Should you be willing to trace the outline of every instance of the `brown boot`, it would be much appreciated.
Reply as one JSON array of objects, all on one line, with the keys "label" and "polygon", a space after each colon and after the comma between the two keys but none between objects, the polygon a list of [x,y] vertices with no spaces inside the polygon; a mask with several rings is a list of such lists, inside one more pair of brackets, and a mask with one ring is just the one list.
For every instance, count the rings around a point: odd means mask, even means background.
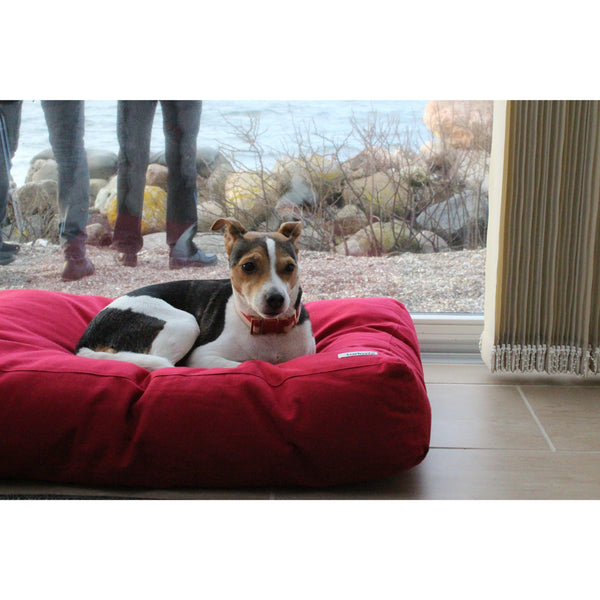
[{"label": "brown boot", "polygon": [[85,243],[85,235],[81,235],[65,243],[64,248],[65,261],[61,278],[64,281],[74,281],[93,274],[95,271],[93,264],[86,256]]}]

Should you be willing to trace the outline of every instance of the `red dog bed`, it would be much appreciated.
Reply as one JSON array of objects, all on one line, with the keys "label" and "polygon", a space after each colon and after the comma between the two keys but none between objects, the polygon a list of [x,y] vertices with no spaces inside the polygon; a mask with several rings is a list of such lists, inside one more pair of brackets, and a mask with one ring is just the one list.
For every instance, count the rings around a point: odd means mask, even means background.
[{"label": "red dog bed", "polygon": [[72,352],[90,319],[110,301],[106,298],[33,290],[0,290],[0,479],[31,479],[90,485],[153,487],[324,486],[385,477],[420,463],[429,449],[431,415],[414,326],[403,304],[386,298],[317,301],[307,304],[317,342],[317,354],[276,365],[250,360],[234,370],[171,368],[150,372],[129,363],[79,358]]}]

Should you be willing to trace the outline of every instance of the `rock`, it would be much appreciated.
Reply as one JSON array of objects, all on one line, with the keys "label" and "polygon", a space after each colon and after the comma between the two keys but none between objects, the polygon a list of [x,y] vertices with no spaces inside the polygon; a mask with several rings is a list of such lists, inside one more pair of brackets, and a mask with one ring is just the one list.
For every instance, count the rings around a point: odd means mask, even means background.
[{"label": "rock", "polygon": [[19,199],[23,229],[21,233],[24,240],[34,240],[38,238],[46,238],[54,242],[58,242],[59,237],[58,224],[59,220],[58,213],[58,185],[56,181],[51,179],[45,179],[38,182],[30,182],[19,188],[17,193]]},{"label": "rock", "polygon": [[395,251],[419,251],[419,245],[409,227],[402,221],[395,220],[387,223],[375,223],[360,230],[334,248],[337,253],[353,256],[375,256],[389,253]]},{"label": "rock", "polygon": [[346,204],[355,204],[361,208],[365,214],[371,214],[385,220],[393,215],[403,216],[407,210],[409,198],[406,184],[401,181],[397,174],[384,172],[379,172],[372,175],[349,182],[344,188],[342,194]]},{"label": "rock", "polygon": [[52,159],[41,159],[41,158],[32,162],[25,179],[25,183],[38,182],[46,180],[52,180],[58,182],[58,167],[56,162]]},{"label": "rock", "polygon": [[415,241],[418,243],[420,252],[426,254],[437,252],[445,252],[451,250],[443,238],[430,231],[424,230],[415,234]]},{"label": "rock", "polygon": [[423,120],[426,125],[438,139],[444,140],[451,146],[455,148],[478,148],[489,152],[491,148],[491,142],[493,111],[493,101],[430,101],[425,108]]},{"label": "rock", "polygon": [[459,164],[457,170],[458,177],[467,189],[487,194],[489,190],[489,161],[490,157],[489,153],[481,151],[472,151],[467,154]]},{"label": "rock", "polygon": [[312,187],[299,172],[294,172],[291,178],[289,190],[280,198],[276,210],[279,206],[286,207],[294,206],[300,209],[313,209],[317,204],[317,197]]},{"label": "rock", "polygon": [[302,220],[302,208],[297,204],[288,198],[282,197],[277,204],[275,208],[275,212],[278,218],[283,222],[287,221]]},{"label": "rock", "polygon": [[86,226],[87,239],[86,244],[101,247],[105,247],[110,245],[112,241],[112,233],[110,228],[99,223],[91,223]]},{"label": "rock", "polygon": [[257,172],[235,172],[227,178],[225,185],[225,198],[228,212],[231,211],[232,216],[239,219],[249,227],[264,220],[268,212],[269,198],[273,193],[273,184],[268,175],[262,177]]},{"label": "rock", "polygon": [[30,161],[30,165],[32,165],[35,161],[40,160],[54,159],[54,155],[52,150],[51,148],[47,148],[43,150],[42,150],[32,157]]},{"label": "rock", "polygon": [[337,237],[347,237],[352,235],[368,224],[368,220],[365,214],[355,205],[349,204],[336,211],[333,221],[333,229]]},{"label": "rock", "polygon": [[234,170],[229,160],[219,151],[213,148],[207,147],[198,147],[196,157],[196,166],[198,175],[206,179],[207,179],[213,174],[215,170],[219,168],[233,172]]},{"label": "rock", "polygon": [[166,166],[166,161],[165,152],[166,151],[162,150],[150,154],[149,157],[149,164],[158,164],[164,166]]},{"label": "rock", "polygon": [[[86,149],[86,153],[90,179],[108,179],[117,172],[118,155],[113,152],[104,150],[90,149]],[[30,162],[31,166],[36,161],[40,159],[44,160],[51,159],[55,159],[52,149],[48,148],[40,152],[33,157]]]},{"label": "rock", "polygon": [[91,179],[89,185],[90,206],[94,206],[96,198],[100,190],[108,184],[108,180],[104,179]]},{"label": "rock", "polygon": [[108,179],[117,173],[118,165],[118,156],[113,152],[104,150],[90,149],[86,149],[90,179]]},{"label": "rock", "polygon": [[[196,157],[196,163],[197,173],[202,177],[206,179],[210,177],[215,170],[220,167],[226,168],[232,173],[234,170],[229,161],[219,150],[210,147],[202,146],[197,148]],[[149,158],[149,162],[167,167],[165,151],[163,150],[151,154]]]},{"label": "rock", "polygon": [[219,218],[227,216],[225,210],[219,203],[211,201],[198,203],[197,213],[198,211],[198,232],[208,232],[215,221]]},{"label": "rock", "polygon": [[339,198],[342,183],[344,179],[344,174],[340,165],[334,156],[326,156],[314,154],[307,157],[294,157],[286,156],[277,161],[272,173],[276,183],[276,188],[285,194],[295,183],[302,181],[313,191],[315,205],[322,202],[335,203]]},{"label": "rock", "polygon": [[425,209],[417,218],[417,223],[421,228],[435,232],[446,240],[451,246],[478,247],[485,241],[485,234],[487,229],[488,209],[488,197],[484,194],[480,195],[470,190],[466,190],[460,194],[456,194],[448,200],[434,204]]},{"label": "rock", "polygon": [[96,196],[94,207],[96,209],[102,214],[106,215],[109,204],[113,198],[116,198],[117,190],[117,177],[113,176],[104,187],[99,190]]},{"label": "rock", "polygon": [[[167,195],[165,191],[158,187],[150,186],[146,186],[144,193],[144,200],[142,216],[142,235],[152,233],[165,231],[166,225],[166,205]],[[108,205],[106,214],[110,227],[114,228],[117,216],[117,199],[115,194],[110,200]]]},{"label": "rock", "polygon": [[377,172],[385,171],[393,166],[395,161],[392,158],[391,153],[380,147],[371,147],[360,152],[343,163],[342,168],[347,177],[354,179],[363,178],[372,175]]},{"label": "rock", "polygon": [[150,186],[159,187],[165,191],[167,191],[167,184],[168,170],[166,166],[161,165],[157,163],[153,163],[148,165],[146,172],[146,185]]},{"label": "rock", "polygon": [[[215,167],[215,168],[208,179],[202,179],[206,183],[207,191],[207,200],[218,202],[224,206],[226,205],[226,199],[225,190],[227,179],[234,171],[230,164],[226,163],[221,163]],[[205,191],[199,186],[199,194],[200,190]]]},{"label": "rock", "polygon": [[321,222],[318,224],[304,221],[302,227],[302,234],[297,241],[299,248],[312,251],[327,252],[332,249],[330,228],[327,223]]}]

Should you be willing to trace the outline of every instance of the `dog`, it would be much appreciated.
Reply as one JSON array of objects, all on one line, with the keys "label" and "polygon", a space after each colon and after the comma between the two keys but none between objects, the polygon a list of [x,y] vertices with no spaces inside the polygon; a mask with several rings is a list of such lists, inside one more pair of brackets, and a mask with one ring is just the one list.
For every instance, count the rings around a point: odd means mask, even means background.
[{"label": "dog", "polygon": [[99,312],[90,323],[76,346],[75,353],[80,357],[128,361],[150,370],[176,366],[211,368],[234,368],[246,360],[261,360],[276,364],[317,351],[308,312],[302,303],[297,241],[302,229],[301,222],[286,222],[275,232],[267,233],[248,231],[234,218],[220,218],[213,223],[211,230],[225,229],[224,240],[230,268],[230,279],[177,281],[150,285],[133,291],[116,299]]}]

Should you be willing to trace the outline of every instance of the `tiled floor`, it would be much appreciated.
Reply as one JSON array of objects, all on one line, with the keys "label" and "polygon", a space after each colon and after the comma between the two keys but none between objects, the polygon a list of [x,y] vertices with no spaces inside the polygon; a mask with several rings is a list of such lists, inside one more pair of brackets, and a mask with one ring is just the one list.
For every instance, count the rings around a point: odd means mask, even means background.
[{"label": "tiled floor", "polygon": [[[305,489],[144,491],[133,494],[137,498],[232,499],[600,499],[600,380],[521,378],[491,375],[482,363],[439,363],[425,360],[424,368],[433,417],[430,452],[421,464],[409,471],[381,481],[322,490]],[[24,496],[45,495],[132,497],[131,492],[120,490],[96,490],[65,486],[49,486],[32,483],[0,482],[0,496],[15,494]]]}]

